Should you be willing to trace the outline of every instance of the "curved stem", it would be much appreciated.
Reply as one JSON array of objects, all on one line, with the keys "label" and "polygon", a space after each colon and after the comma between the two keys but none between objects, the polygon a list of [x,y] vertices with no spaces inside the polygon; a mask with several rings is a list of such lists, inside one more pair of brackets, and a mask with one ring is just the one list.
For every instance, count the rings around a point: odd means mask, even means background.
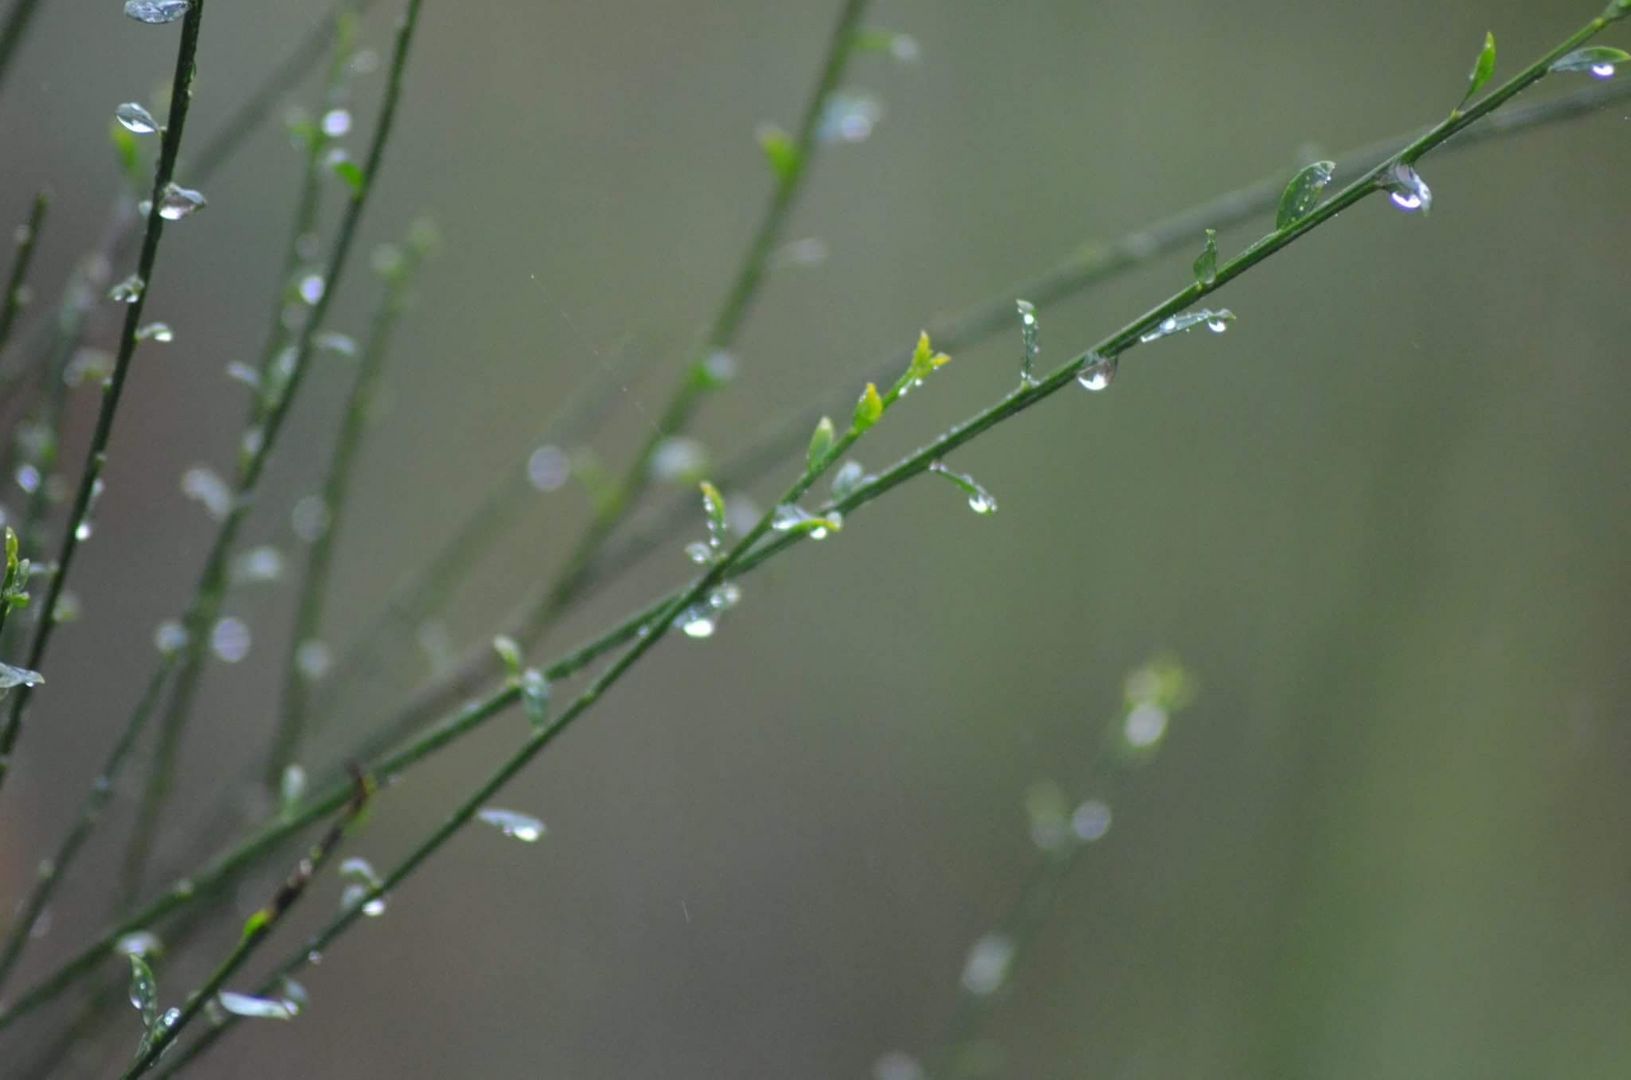
[{"label": "curved stem", "polygon": [[[197,48],[206,0],[193,0],[182,22],[168,118],[155,171],[147,223],[135,274],[140,285],[134,300],[128,304],[112,374],[107,383],[75,497],[65,527],[44,602],[40,609],[26,666],[39,671],[56,623],[55,612],[80,542],[80,530],[107,459],[107,448],[137,343],[137,333],[150,289],[165,221],[162,215],[164,189],[172,180],[191,103]],[[19,686],[10,700],[5,722],[0,727],[0,784],[4,784],[32,688]]]},{"label": "curved stem", "polygon": [[324,286],[296,340],[293,368],[275,403],[263,415],[257,446],[241,466],[232,506],[215,539],[184,622],[189,633],[182,651],[174,695],[161,721],[158,745],[138,812],[137,825],[125,864],[124,879],[127,897],[135,895],[173,779],[175,761],[202,671],[205,641],[224,597],[229,557],[259,481],[310,366],[318,329],[324,322],[348,260],[364,210],[375,185],[399,106],[407,60],[424,0],[410,0],[398,30],[380,114],[358,186],[349,198],[323,278]]},{"label": "curved stem", "polygon": [[[1608,20],[1598,18],[1463,114],[1438,125],[1367,172],[1299,222],[1271,235],[1219,269],[1213,282],[1188,286],[1053,372],[1035,386],[1022,389],[952,429],[843,498],[829,503],[823,510],[851,513],[927,469],[930,463],[1067,386],[1095,356],[1114,356],[1132,346],[1143,332],[1214,291],[1378,190],[1378,177],[1396,161],[1420,159],[1544,76],[1551,62],[1598,33]],[[736,551],[696,584],[661,598],[555,664],[546,672],[552,680],[564,678],[625,643],[636,642],[568,711],[529,740],[519,753],[526,759],[495,774],[501,784],[542,748],[533,742],[547,733],[546,742],[589,707],[595,697],[626,670],[631,656],[644,653],[676,613],[713,584],[743,575],[805,539],[804,532],[788,532],[770,538],[756,528],[749,549]],[[159,899],[110,930],[0,1014],[0,1030],[47,1001],[105,957],[119,935],[141,927],[186,904],[204,882],[217,883],[240,871],[291,833],[336,810],[345,801],[345,790],[318,795],[286,821],[269,824],[243,843],[209,863],[194,877],[178,881]],[[474,703],[369,770],[385,781],[480,726],[520,699],[518,689],[509,685]],[[840,441],[826,461],[835,461],[849,445]]]}]

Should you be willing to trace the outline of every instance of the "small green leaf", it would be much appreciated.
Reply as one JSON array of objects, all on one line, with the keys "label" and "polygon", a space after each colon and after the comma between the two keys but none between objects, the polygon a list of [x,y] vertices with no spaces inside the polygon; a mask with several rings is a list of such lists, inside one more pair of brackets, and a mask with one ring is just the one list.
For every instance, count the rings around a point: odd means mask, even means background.
[{"label": "small green leaf", "polygon": [[365,186],[365,175],[361,167],[347,157],[337,157],[330,164],[331,169],[350,189],[355,194],[360,194]]},{"label": "small green leaf", "polygon": [[1314,210],[1334,175],[1335,163],[1330,161],[1319,161],[1304,167],[1290,182],[1281,197],[1276,216],[1276,230],[1282,230],[1297,223]]},{"label": "small green leaf", "polygon": [[506,670],[512,677],[519,678],[522,665],[522,654],[519,644],[512,638],[506,635],[498,635],[493,639],[492,646],[500,661]]},{"label": "small green leaf", "polygon": [[853,418],[853,429],[858,434],[869,429],[880,419],[884,411],[884,404],[875,384],[868,383],[855,408]]},{"label": "small green leaf", "polygon": [[265,908],[255,911],[246,921],[242,930],[242,938],[247,939],[258,934],[270,924],[272,916]]},{"label": "small green leaf", "polygon": [[1469,75],[1469,83],[1468,88],[1458,108],[1464,105],[1488,83],[1495,70],[1497,53],[1495,39],[1492,32],[1487,32],[1485,42],[1472,70]]},{"label": "small green leaf", "polygon": [[1217,264],[1218,254],[1216,240],[1216,230],[1208,228],[1205,232],[1205,244],[1202,252],[1194,262],[1193,269],[1196,281],[1203,285],[1212,285],[1217,277]]},{"label": "small green leaf", "polygon": [[936,369],[950,362],[950,356],[935,352],[927,331],[921,331],[909,367],[898,388],[902,394],[908,389],[919,384]]},{"label": "small green leaf", "polygon": [[146,959],[132,952],[129,956],[132,972],[129,993],[131,1004],[139,1011],[145,1030],[151,1032],[159,1021],[158,989],[156,979]]},{"label": "small green leaf", "polygon": [[139,143],[137,137],[116,121],[110,124],[110,137],[121,171],[128,182],[134,187],[139,188],[142,184]]},{"label": "small green leaf", "polygon": [[1552,72],[1589,72],[1598,78],[1608,78],[1614,75],[1616,65],[1631,60],[1631,54],[1617,48],[1604,46],[1592,46],[1576,50],[1555,61],[1548,70]]},{"label": "small green leaf", "polygon": [[801,164],[799,152],[791,137],[781,127],[767,123],[759,126],[755,133],[760,145],[778,180],[784,183],[793,178],[799,170]]},{"label": "small green leaf", "polygon": [[810,472],[818,472],[824,466],[836,440],[836,434],[833,423],[830,417],[823,416],[814,429],[807,451],[807,466]]}]

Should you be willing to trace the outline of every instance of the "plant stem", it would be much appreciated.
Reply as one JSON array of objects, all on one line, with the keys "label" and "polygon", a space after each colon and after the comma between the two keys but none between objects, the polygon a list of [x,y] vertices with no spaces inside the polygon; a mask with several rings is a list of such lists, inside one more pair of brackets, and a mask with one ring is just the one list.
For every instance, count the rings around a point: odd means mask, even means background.
[{"label": "plant stem", "polygon": [[[142,283],[137,296],[128,304],[113,372],[108,380],[76,494],[64,530],[47,593],[37,620],[26,666],[39,671],[55,625],[55,611],[79,545],[79,526],[85,519],[95,487],[106,464],[110,436],[134,352],[165,222],[161,214],[164,190],[172,179],[191,102],[197,47],[206,0],[193,0],[182,22],[168,119],[155,172],[146,227],[135,276]],[[8,777],[11,758],[32,689],[25,686],[14,691],[0,735],[0,785]]]},{"label": "plant stem", "polygon": [[798,197],[819,144],[819,130],[827,100],[840,83],[854,50],[854,40],[868,0],[844,0],[816,83],[805,104],[794,140],[790,167],[778,173],[771,198],[751,238],[739,268],[684,377],[664,407],[651,434],[577,542],[544,598],[521,623],[514,635],[524,649],[544,636],[576,597],[592,559],[650,483],[652,459],[663,442],[685,429],[703,399],[717,383],[704,367],[710,354],[732,347],[765,277],[766,269]]},{"label": "plant stem", "polygon": [[0,88],[3,88],[6,77],[9,72],[10,62],[34,15],[41,4],[41,0],[16,0],[0,29]]},{"label": "plant stem", "polygon": [[309,367],[318,328],[322,325],[343,274],[364,211],[377,180],[400,100],[406,64],[424,0],[409,0],[398,31],[379,116],[359,184],[348,201],[323,278],[324,286],[298,336],[291,373],[275,404],[264,415],[257,447],[241,465],[232,506],[218,531],[184,622],[189,638],[181,650],[175,692],[161,722],[158,745],[140,806],[123,876],[127,900],[137,892],[163,808],[172,784],[175,761],[202,670],[205,640],[224,599],[229,557],[258,483]]},{"label": "plant stem", "polygon": [[[937,346],[954,354],[1014,329],[1014,298],[1024,297],[1040,308],[1089,290],[1172,251],[1187,251],[1207,227],[1224,230],[1275,210],[1287,178],[1279,172],[1108,242],[1083,244],[1052,269],[1014,285],[945,319],[931,321],[928,328]],[[1631,78],[1587,87],[1554,100],[1503,110],[1442,147],[1447,153],[1540,127],[1593,115],[1606,105],[1631,97]],[[715,482],[726,492],[751,484],[801,450],[813,424],[829,409],[810,408],[782,417],[716,471]],[[676,498],[638,522],[618,541],[603,548],[585,573],[579,596],[591,593],[641,559],[673,535],[676,524],[695,511],[690,498]],[[1337,175],[1350,175],[1370,170],[1418,133],[1414,131],[1370,144],[1338,158]],[[857,372],[827,399],[835,405],[854,383],[898,369],[904,358],[898,350],[885,361]]]},{"label": "plant stem", "polygon": [[[830,501],[822,511],[849,514],[924,471],[930,463],[1068,385],[1095,355],[1112,356],[1136,344],[1139,335],[1168,315],[1183,310],[1379,189],[1378,178],[1395,161],[1420,159],[1544,76],[1551,62],[1594,36],[1607,22],[1600,17],[1455,119],[1443,122],[1362,175],[1299,222],[1270,235],[1243,254],[1219,267],[1214,282],[1190,285],[1054,371],[1035,386],[1014,393],[939,437],[841,500]],[[188,878],[175,883],[165,894],[109,931],[0,1013],[0,1030],[47,1001],[95,965],[121,934],[140,928],[184,905],[197,892],[227,879],[292,833],[335,811],[345,800],[344,790],[315,797],[285,821],[271,823]],[[563,679],[630,640],[639,648],[697,595],[698,585],[739,577],[805,539],[803,532],[789,532],[757,542],[764,534],[756,528],[755,544],[718,565],[697,584],[659,599],[559,661],[545,673],[553,680]],[[510,685],[464,707],[457,714],[368,770],[385,782],[481,725],[519,700],[518,689]],[[543,730],[552,736],[589,706],[580,698],[566,714]],[[840,440],[826,461],[829,465],[846,451],[850,443]],[[657,629],[641,638],[642,629]]]},{"label": "plant stem", "polygon": [[360,775],[355,780],[355,792],[345,812],[313,847],[268,903],[249,919],[236,946],[216,968],[201,987],[189,995],[174,1022],[165,1025],[123,1075],[124,1080],[132,1080],[148,1071],[185,1028],[243,965],[258,946],[267,939],[290,910],[304,895],[311,881],[338,849],[347,828],[363,811],[372,792],[371,784]]},{"label": "plant stem", "polygon": [[311,676],[302,669],[301,648],[318,641],[323,621],[336,538],[341,528],[357,455],[365,432],[394,328],[406,305],[407,290],[423,252],[416,244],[404,248],[404,264],[388,276],[359,361],[358,370],[344,408],[342,422],[320,496],[330,515],[327,525],[309,546],[298,588],[297,609],[285,658],[279,721],[263,779],[267,791],[276,792],[283,774],[301,747],[309,714]]},{"label": "plant stem", "polygon": [[11,270],[6,282],[4,294],[0,296],[0,356],[7,345],[18,312],[23,304],[26,281],[31,262],[37,247],[38,236],[47,214],[50,199],[47,192],[41,191],[34,197],[28,218],[17,230],[15,252]]},{"label": "plant stem", "polygon": [[75,815],[72,824],[52,855],[41,862],[33,886],[18,908],[0,948],[0,987],[6,981],[30,939],[31,932],[85,842],[89,838],[114,791],[114,785],[125,759],[135,744],[164,687],[170,668],[165,666],[155,670],[133,715],[135,722],[128,725],[118,738]]},{"label": "plant stem", "polygon": [[208,179],[234,156],[245,140],[259,128],[284,96],[305,77],[331,46],[342,20],[352,10],[360,17],[378,4],[379,0],[337,0],[326,14],[267,77],[250,97],[239,106],[219,128],[217,134],[204,144],[193,167],[194,174],[203,182]]},{"label": "plant stem", "polygon": [[[954,353],[1014,328],[1014,297],[1026,297],[1041,307],[1092,288],[1174,250],[1187,249],[1206,227],[1222,229],[1245,222],[1275,209],[1287,178],[1279,172],[1109,242],[1084,244],[1055,267],[929,326],[937,346]],[[453,670],[419,690],[381,730],[369,733],[351,752],[351,756],[369,758],[446,711],[493,676],[492,653],[484,644],[469,651]],[[674,535],[676,524],[695,511],[693,498],[679,497],[649,517],[621,542],[608,543],[580,573],[574,590],[533,610],[532,619],[546,624]],[[1538,127],[1589,115],[1606,104],[1631,96],[1631,79],[1615,84],[1592,86],[1557,99],[1498,114],[1447,144],[1447,152]],[[754,482],[801,450],[813,425],[826,409],[803,410],[778,422],[718,471],[715,482],[725,491]],[[1413,136],[1401,134],[1342,156],[1338,174],[1369,171]],[[884,378],[904,362],[904,353],[897,351],[844,384]],[[510,635],[529,645],[527,615],[510,621]]]}]

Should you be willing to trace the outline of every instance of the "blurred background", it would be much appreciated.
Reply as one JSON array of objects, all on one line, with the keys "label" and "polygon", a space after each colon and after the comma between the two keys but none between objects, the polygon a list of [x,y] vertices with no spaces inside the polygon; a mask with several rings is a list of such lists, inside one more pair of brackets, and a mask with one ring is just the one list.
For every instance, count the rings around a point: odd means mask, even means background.
[{"label": "blurred background", "polygon": [[[1199,691],[1152,763],[1115,783],[1111,831],[1083,853],[982,1029],[1011,1077],[1618,1077],[1631,1070],[1631,667],[1625,264],[1631,105],[1426,160],[1430,218],[1368,201],[1219,295],[1240,317],[1226,335],[1187,335],[1131,352],[1109,393],[1065,392],[954,456],[1002,505],[979,518],[952,486],[924,477],[743,581],[744,598],[709,641],[668,641],[504,793],[501,804],[545,819],[550,835],[529,847],[474,825],[303,975],[312,1006],[292,1024],[246,1023],[194,1072],[213,1077],[864,1077],[891,1050],[931,1059],[953,1018],[969,944],[1004,918],[1042,858],[1029,837],[1025,791],[1048,779],[1079,799],[1128,672],[1158,653],[1179,657]],[[587,448],[618,472],[647,434],[736,264],[770,187],[755,125],[795,125],[838,5],[613,0],[591,5],[429,3],[364,241],[393,241],[423,212],[443,236],[398,339],[339,552],[328,639],[343,645],[539,444],[545,420],[575,388],[617,366],[617,398]],[[709,401],[694,434],[718,461],[788,411],[845,399],[937,315],[996,298],[1089,240],[1107,240],[1227,190],[1431,121],[1457,101],[1485,30],[1497,33],[1503,78],[1596,14],[1599,0],[1325,4],[877,1],[866,22],[912,34],[916,62],[860,56],[845,83],[883,106],[869,140],[824,148],[786,239],[820,238],[826,260],[777,270],[740,340],[738,380]],[[147,310],[177,337],[137,354],[92,539],[75,571],[82,618],[57,636],[4,799],[0,897],[20,896],[77,804],[154,663],[153,627],[185,604],[213,528],[178,480],[194,464],[232,469],[246,394],[222,369],[253,357],[265,332],[301,158],[273,121],[209,183],[207,211],[168,228]],[[106,132],[116,103],[159,99],[172,69],[175,32],[138,25],[108,1],[44,4],[0,97],[0,219],[19,222],[39,186],[57,195],[35,273],[37,319],[99,236],[121,182]],[[228,606],[255,634],[248,658],[209,668],[159,859],[176,872],[269,741],[293,600],[288,582],[236,591]],[[530,495],[519,529],[467,577],[444,623],[455,645],[482,642],[560,563],[589,515],[581,486]],[[209,6],[189,140],[210,135],[328,8],[317,0]],[[386,790],[347,851],[390,866],[525,735],[514,715]],[[957,358],[865,441],[859,457],[875,469],[1012,389],[1018,372],[1018,323]],[[297,554],[288,508],[316,487],[353,367],[325,356],[305,388],[245,539]],[[1200,237],[1182,251],[1038,313],[1048,369],[1185,284]],[[133,787],[62,893],[10,993],[48,972],[109,918]],[[686,578],[699,517],[575,614],[537,655],[554,656]],[[413,691],[427,660],[410,647],[346,695],[322,742],[331,753]],[[268,872],[160,974],[167,1002],[200,983],[279,876]],[[124,1008],[55,1075],[109,1075],[140,1033]],[[380,289],[360,257],[339,296],[331,328],[360,335]],[[325,878],[264,955],[269,963],[332,911],[340,886]],[[62,1007],[7,1033],[6,1060],[26,1061],[74,1011]],[[383,72],[358,80],[353,155],[364,149]],[[365,21],[367,43],[384,54],[399,4],[386,0]],[[72,401],[70,477],[96,406],[84,391]],[[1267,229],[1260,221],[1219,237],[1226,257]],[[112,344],[111,303],[98,310],[89,344]],[[788,466],[748,493],[762,505],[793,476]],[[279,104],[320,108],[312,79]],[[1535,100],[1581,88],[1574,76],[1547,80]]]}]

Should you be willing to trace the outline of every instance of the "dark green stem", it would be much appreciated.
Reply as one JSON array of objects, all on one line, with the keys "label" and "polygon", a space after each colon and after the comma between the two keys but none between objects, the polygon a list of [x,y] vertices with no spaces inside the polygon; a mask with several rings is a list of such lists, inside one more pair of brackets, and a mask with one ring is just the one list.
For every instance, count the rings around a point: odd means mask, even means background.
[{"label": "dark green stem", "polygon": [[4,23],[0,25],[0,88],[2,88],[9,71],[11,60],[31,21],[41,4],[41,0],[16,0]]},{"label": "dark green stem", "polygon": [[[161,214],[164,190],[172,179],[191,102],[197,47],[206,0],[194,0],[182,22],[168,118],[155,173],[146,227],[135,274],[141,285],[137,296],[128,304],[113,371],[107,383],[76,494],[64,530],[47,593],[39,612],[26,666],[40,671],[56,621],[55,612],[80,542],[80,524],[85,521],[93,493],[107,461],[107,448],[135,349],[165,221]],[[18,687],[11,698],[4,725],[0,727],[0,785],[5,780],[26,707],[32,695],[31,687]]]},{"label": "dark green stem", "polygon": [[[1094,356],[1113,356],[1136,343],[1139,335],[1170,314],[1181,311],[1379,189],[1378,178],[1395,161],[1420,159],[1545,75],[1550,63],[1598,33],[1607,22],[1600,17],[1460,116],[1440,124],[1371,169],[1301,221],[1275,233],[1220,268],[1212,283],[1191,285],[1056,370],[1036,386],[1023,389],[953,429],[824,510],[851,513],[927,469],[928,464],[1070,384]],[[231,877],[291,833],[336,810],[346,797],[343,790],[315,798],[286,820],[267,825],[243,843],[211,862],[192,878],[177,882],[164,896],[110,930],[0,1014],[0,1030],[52,998],[106,955],[119,935],[141,927],[182,906],[207,883],[212,885]],[[655,638],[690,600],[721,580],[741,576],[805,539],[804,532],[787,532],[769,539],[755,528],[751,549],[735,553],[692,587],[660,599],[555,664],[546,673],[552,679],[564,678],[631,640],[637,644],[618,661],[619,666],[649,638]],[[380,763],[372,772],[387,780],[481,725],[517,701],[520,692],[510,685],[471,705]],[[543,733],[554,733],[588,707],[582,697],[562,717],[528,741],[522,753]],[[836,461],[849,445],[841,440],[826,461]],[[624,670],[614,665],[607,674]]]},{"label": "dark green stem", "polygon": [[123,875],[126,897],[132,899],[139,888],[161,814],[172,786],[175,762],[202,670],[206,642],[225,595],[229,557],[259,481],[310,365],[318,329],[322,326],[339,285],[365,209],[376,183],[399,105],[406,63],[424,0],[410,0],[398,31],[378,120],[362,174],[362,181],[349,198],[323,278],[324,288],[298,335],[291,372],[275,403],[264,414],[257,445],[240,466],[233,503],[215,539],[184,622],[189,633],[181,657],[174,695],[161,720],[158,745],[141,802]]},{"label": "dark green stem", "polygon": [[320,496],[330,515],[326,526],[307,549],[305,564],[298,585],[297,609],[284,664],[280,716],[264,779],[267,790],[276,792],[284,772],[301,747],[307,723],[310,701],[311,678],[299,660],[302,648],[318,640],[324,616],[336,539],[341,529],[355,464],[396,324],[405,306],[407,289],[422,253],[415,245],[405,249],[404,263],[387,278],[383,295],[374,314],[350,393],[344,407],[342,422]]}]

